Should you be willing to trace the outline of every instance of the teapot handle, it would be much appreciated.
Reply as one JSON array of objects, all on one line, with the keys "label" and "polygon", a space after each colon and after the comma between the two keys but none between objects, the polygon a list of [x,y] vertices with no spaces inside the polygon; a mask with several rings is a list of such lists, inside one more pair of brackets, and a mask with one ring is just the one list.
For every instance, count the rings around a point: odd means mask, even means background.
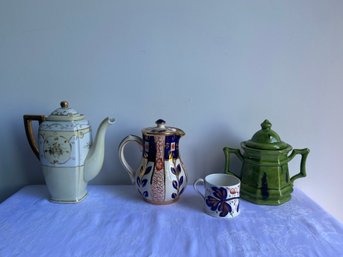
[{"label": "teapot handle", "polygon": [[130,135],[125,138],[122,141],[119,146],[118,150],[119,154],[119,158],[122,164],[126,169],[131,179],[132,183],[134,183],[135,179],[135,170],[130,166],[126,160],[124,152],[125,147],[128,143],[133,141],[137,143],[143,148],[143,142],[142,138],[139,137],[134,135]]},{"label": "teapot handle", "polygon": [[239,160],[243,162],[243,160],[244,158],[239,149],[227,147],[224,147],[223,152],[224,150],[225,158],[225,172],[229,174],[231,174],[237,177],[231,170],[230,172],[230,155],[231,153],[236,155]]},{"label": "teapot handle", "polygon": [[29,142],[31,148],[37,158],[40,159],[39,154],[39,149],[34,136],[32,125],[32,121],[38,121],[40,125],[45,119],[45,116],[43,115],[24,115],[23,117],[26,135]]},{"label": "teapot handle", "polygon": [[306,177],[306,160],[308,155],[310,151],[308,148],[303,148],[305,149],[294,149],[291,154],[287,157],[288,162],[292,160],[297,154],[301,154],[300,171],[299,173],[295,175],[290,178],[291,183],[292,183],[297,179],[302,177]]}]

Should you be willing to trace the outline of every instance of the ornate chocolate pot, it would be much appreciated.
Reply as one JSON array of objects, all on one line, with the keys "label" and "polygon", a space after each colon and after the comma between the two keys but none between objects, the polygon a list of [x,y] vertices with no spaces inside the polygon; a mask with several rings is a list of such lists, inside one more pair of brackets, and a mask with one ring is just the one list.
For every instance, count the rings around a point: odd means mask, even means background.
[{"label": "ornate chocolate pot", "polygon": [[[133,183],[135,183],[139,192],[147,202],[155,204],[168,204],[176,201],[182,193],[187,183],[187,176],[179,154],[179,139],[186,134],[180,129],[166,126],[164,121],[160,119],[156,121],[157,127],[148,128],[142,129],[143,138],[134,135],[130,135],[123,139],[119,146],[119,159],[127,171]],[[139,168],[135,171],[127,162],[124,153],[124,149],[127,144],[133,141],[137,143],[143,148],[141,164]]]},{"label": "ornate chocolate pot", "polygon": [[[43,115],[24,115],[24,122],[27,138],[32,149],[37,158],[40,160],[46,184],[51,196],[50,201],[71,203],[81,201],[87,194],[87,183],[99,173],[102,167],[104,159],[105,139],[106,130],[109,125],[114,123],[115,119],[111,118],[107,118],[103,120],[98,129],[94,142],[92,142],[91,132],[91,128],[88,121],[84,119],[84,115],[77,113],[74,109],[70,108],[67,101],[61,101],[61,108],[58,108],[47,117]],[[32,125],[32,121],[39,121],[38,142],[38,146],[34,136]]]},{"label": "ornate chocolate pot", "polygon": [[[241,143],[243,154],[237,149],[226,147],[223,149],[225,154],[225,172],[233,174],[230,169],[230,154],[233,153],[242,161],[242,165],[240,177],[241,181],[241,198],[257,204],[277,205],[290,201],[293,190],[293,184],[296,179],[306,176],[306,170],[305,165],[309,149],[295,149],[288,155],[292,148],[291,146],[281,140],[278,134],[271,130],[272,124],[266,119],[261,125],[262,129],[254,134],[251,140],[245,141]],[[297,154],[301,154],[300,172],[290,178],[288,167],[288,162],[292,160]]]}]

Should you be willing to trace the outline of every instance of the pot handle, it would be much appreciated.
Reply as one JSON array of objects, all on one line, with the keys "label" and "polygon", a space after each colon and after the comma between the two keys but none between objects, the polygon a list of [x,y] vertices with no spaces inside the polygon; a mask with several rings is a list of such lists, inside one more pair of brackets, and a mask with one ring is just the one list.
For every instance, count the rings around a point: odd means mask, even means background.
[{"label": "pot handle", "polygon": [[130,166],[126,160],[124,152],[125,147],[128,143],[133,141],[137,143],[143,148],[143,142],[142,138],[139,137],[134,135],[130,135],[125,138],[124,138],[120,144],[118,149],[119,153],[119,158],[122,164],[127,171],[129,175],[132,182],[133,184],[135,180],[135,170]]},{"label": "pot handle", "polygon": [[227,147],[224,147],[223,149],[225,156],[225,172],[227,173],[235,176],[238,177],[237,175],[230,170],[230,155],[231,153],[237,156],[238,160],[239,159],[242,163],[244,159],[239,149]]},{"label": "pot handle", "polygon": [[305,149],[294,149],[291,154],[287,157],[288,162],[292,160],[297,154],[301,154],[300,171],[299,173],[295,175],[290,178],[291,183],[292,183],[297,179],[302,177],[306,177],[306,160],[308,155],[310,151],[308,148],[303,148]]},{"label": "pot handle", "polygon": [[37,158],[40,159],[39,154],[39,149],[34,136],[32,125],[32,121],[38,121],[40,125],[45,119],[45,116],[43,115],[24,115],[23,117],[25,130],[28,141],[32,150]]}]

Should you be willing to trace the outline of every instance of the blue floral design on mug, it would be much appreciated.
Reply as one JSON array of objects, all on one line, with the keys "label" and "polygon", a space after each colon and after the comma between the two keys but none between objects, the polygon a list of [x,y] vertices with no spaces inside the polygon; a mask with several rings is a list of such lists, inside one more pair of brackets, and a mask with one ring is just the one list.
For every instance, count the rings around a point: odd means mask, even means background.
[{"label": "blue floral design on mug", "polygon": [[[225,217],[233,212],[232,208],[229,202],[229,201],[240,198],[238,197],[228,197],[227,191],[225,188],[219,187],[212,187],[213,195],[208,195],[205,200],[206,204],[212,211],[216,211],[218,212],[220,217]],[[236,209],[237,212],[239,212],[239,204],[238,202]]]}]

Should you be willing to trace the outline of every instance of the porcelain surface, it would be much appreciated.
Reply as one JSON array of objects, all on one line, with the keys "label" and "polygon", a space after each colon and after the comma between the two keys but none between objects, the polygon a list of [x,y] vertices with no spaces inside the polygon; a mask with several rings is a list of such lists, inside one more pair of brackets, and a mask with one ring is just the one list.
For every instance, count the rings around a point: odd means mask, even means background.
[{"label": "porcelain surface", "polygon": [[[204,208],[205,212],[211,216],[221,218],[234,218],[240,214],[240,199],[240,181],[237,177],[230,175],[218,173],[212,174],[205,177],[205,179],[200,178],[195,181],[193,185],[194,188],[199,194],[202,198],[204,202]],[[205,193],[203,194],[198,188],[199,183],[204,185]]]},{"label": "porcelain surface", "polygon": [[[239,149],[227,147],[224,148],[225,160],[225,171],[229,174],[239,174],[230,170],[230,158],[231,154],[235,154],[242,163],[242,165],[239,177],[241,180],[241,197],[256,204],[275,205],[283,204],[291,199],[291,194],[293,191],[293,184],[296,179],[306,176],[306,160],[310,149],[294,149],[292,152],[292,147],[286,143],[281,141],[280,137],[271,128],[271,123],[266,119],[261,125],[262,129],[254,134],[251,140],[240,143],[244,153],[242,153]],[[297,154],[301,154],[300,171],[295,175],[290,177],[288,164]]]},{"label": "porcelain surface", "polygon": [[[123,165],[129,174],[132,181],[135,184],[138,191],[146,201],[155,204],[168,204],[177,200],[182,193],[187,184],[187,177],[183,162],[181,160],[179,152],[179,141],[184,132],[181,130],[174,128],[167,127],[164,125],[164,121],[159,120],[157,123],[157,127],[144,129],[142,130],[143,138],[137,136],[131,135],[123,139],[119,147],[119,157]],[[136,170],[133,170],[126,160],[124,153],[124,147],[130,142],[137,142],[142,148],[142,158],[140,167]]]},{"label": "porcelain surface", "polygon": [[[27,137],[33,151],[40,161],[45,180],[51,196],[51,201],[65,203],[75,203],[84,199],[87,194],[87,183],[92,179],[100,172],[104,158],[104,147],[105,133],[109,125],[114,123],[114,118],[105,118],[99,126],[95,140],[92,140],[91,127],[88,121],[84,119],[84,115],[80,114],[73,109],[69,108],[68,102],[63,101],[60,108],[58,108],[47,117],[43,115],[24,115],[24,121]],[[32,121],[39,121],[38,138],[38,145],[33,135],[32,126]]]}]

